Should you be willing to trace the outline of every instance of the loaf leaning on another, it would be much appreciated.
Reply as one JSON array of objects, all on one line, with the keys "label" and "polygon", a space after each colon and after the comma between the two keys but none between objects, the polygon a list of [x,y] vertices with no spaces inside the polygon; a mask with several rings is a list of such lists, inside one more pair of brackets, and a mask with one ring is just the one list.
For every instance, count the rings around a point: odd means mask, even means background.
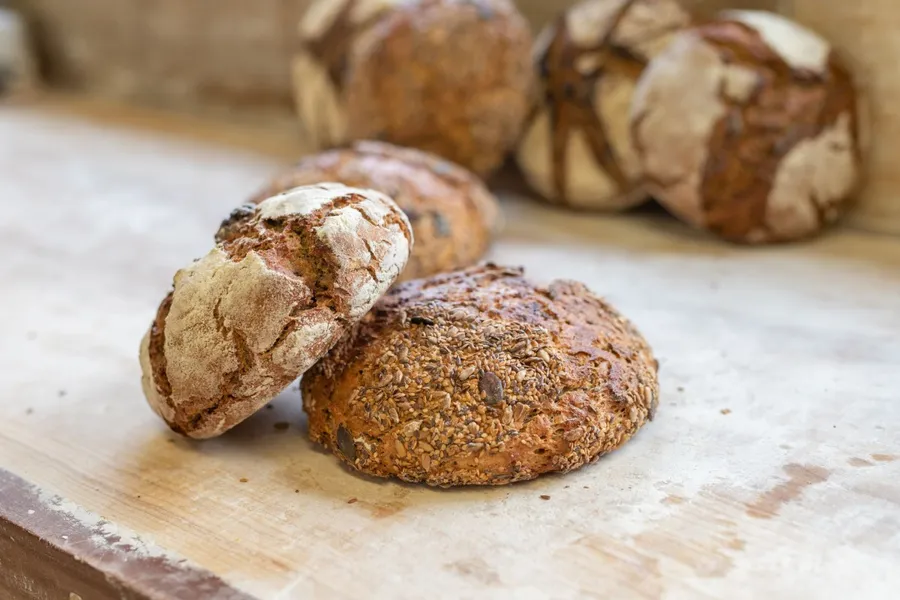
[{"label": "loaf leaning on another", "polygon": [[140,345],[143,391],[152,408],[177,432],[196,438],[208,438],[221,434],[260,409],[326,353],[357,320],[365,314],[403,271],[412,243],[411,227],[401,210],[384,194],[333,184],[297,188],[271,198],[253,208],[237,210],[222,226],[218,244],[205,256],[175,274],[173,289],[159,307],[155,320]]}]

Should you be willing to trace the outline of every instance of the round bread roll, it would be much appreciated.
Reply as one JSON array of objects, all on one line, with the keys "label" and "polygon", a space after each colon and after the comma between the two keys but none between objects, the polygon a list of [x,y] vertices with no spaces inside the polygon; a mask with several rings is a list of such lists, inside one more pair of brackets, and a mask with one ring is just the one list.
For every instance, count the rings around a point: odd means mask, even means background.
[{"label": "round bread roll", "polygon": [[251,210],[236,211],[223,227],[218,245],[205,256],[175,274],[173,291],[163,301],[140,349],[143,389],[149,404],[174,430],[194,438],[209,438],[223,433],[261,408],[319,359],[359,319],[392,284],[405,266],[412,240],[410,224],[396,205],[381,193],[332,184],[298,188],[266,200]]},{"label": "round bread roll", "polygon": [[653,415],[658,403],[657,367],[648,344],[628,321],[579,283],[558,280],[545,289],[523,280],[522,271],[489,265],[398,285],[323,359],[302,378],[302,389],[311,438],[331,449],[342,461],[367,474],[435,485],[502,484],[533,478],[547,472],[573,470],[624,444]]},{"label": "round bread roll", "polygon": [[362,35],[345,79],[348,125],[350,139],[376,139],[429,151],[462,165],[481,175],[486,175],[500,165],[509,149],[515,144],[528,109],[533,73],[529,58],[532,38],[529,25],[510,0],[414,0],[398,5]]},{"label": "round bread roll", "polygon": [[638,78],[650,60],[666,46],[675,32],[689,24],[691,16],[674,0],[587,0],[572,8],[544,30],[535,45],[534,57],[540,76],[543,95],[532,115],[516,153],[517,162],[530,185],[548,200],[582,209],[623,210],[647,200],[646,191],[640,183],[640,165],[632,144],[628,123],[630,104]]},{"label": "round bread roll", "polygon": [[344,80],[350,60],[362,34],[402,0],[316,0],[308,8],[300,25],[300,49],[293,61],[294,96],[301,125],[311,149],[318,150],[339,146],[348,141]]},{"label": "round bread roll", "polygon": [[358,142],[352,148],[331,151],[303,159],[288,171],[276,177],[267,188],[253,199],[254,204],[287,189],[323,181],[339,181],[350,186],[375,189],[391,197],[406,214],[413,228],[416,242],[406,268],[398,281],[420,278],[469,266],[477,262],[486,252],[499,226],[500,214],[498,202],[478,178],[463,168],[427,153],[376,142]]},{"label": "round bread roll", "polygon": [[718,20],[680,33],[646,70],[636,90],[631,120],[634,137],[651,191],[666,208],[686,222],[734,242],[761,243],[789,241],[812,236],[845,212],[860,179],[861,151],[857,94],[850,74],[823,38],[784,18],[767,12],[733,11],[723,13]]}]

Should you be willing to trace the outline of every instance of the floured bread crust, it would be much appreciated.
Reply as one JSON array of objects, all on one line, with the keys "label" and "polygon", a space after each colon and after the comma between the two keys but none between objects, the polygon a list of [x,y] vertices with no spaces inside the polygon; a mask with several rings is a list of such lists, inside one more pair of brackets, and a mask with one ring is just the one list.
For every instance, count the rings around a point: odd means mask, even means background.
[{"label": "floured bread crust", "polygon": [[361,34],[379,20],[378,19],[404,0],[318,0],[311,4],[299,26],[300,50],[294,57],[292,71],[294,94],[299,119],[307,141],[313,149],[323,149],[338,146],[347,141],[346,108],[344,97],[344,79],[353,50]]},{"label": "floured bread crust", "polygon": [[690,15],[674,0],[587,0],[569,10],[558,20],[545,28],[535,46],[534,54],[540,77],[541,95],[516,152],[517,162],[530,185],[547,199],[582,209],[619,210],[643,202],[647,196],[640,183],[640,164],[632,144],[628,121],[631,100],[637,80],[648,62],[668,45],[673,33],[689,25]]},{"label": "floured bread crust", "polygon": [[175,275],[173,290],[161,304],[155,320],[141,344],[142,385],[150,406],[176,431],[194,438],[209,438],[223,433],[261,408],[327,352],[353,322],[363,316],[403,271],[412,243],[411,229],[405,216],[390,199],[380,193],[331,184],[292,189],[251,208],[241,208],[222,226],[215,249]]},{"label": "floured bread crust", "polygon": [[814,235],[845,213],[861,178],[861,135],[857,92],[850,74],[823,38],[780,16],[752,11],[728,11],[717,21],[682,32],[647,69],[636,90],[631,119],[634,137],[651,191],[672,213],[696,227],[705,228],[727,240],[745,243],[763,243],[796,240]]},{"label": "floured bread crust", "polygon": [[527,114],[533,75],[529,54],[532,41],[530,26],[511,0],[414,0],[397,6],[362,36],[352,58],[346,80],[348,132],[352,139],[375,139],[431,152],[484,175],[498,167],[519,136],[523,121]]},{"label": "floured bread crust", "polygon": [[379,190],[389,195],[407,215],[413,228],[416,242],[405,269],[398,281],[420,278],[469,266],[478,261],[486,252],[499,226],[500,214],[498,201],[479,178],[465,169],[428,153],[377,142],[357,142],[352,148],[331,151],[303,159],[289,170],[276,178],[250,202],[256,203],[285,190],[322,181],[338,181],[352,186]]},{"label": "floured bread crust", "polygon": [[573,470],[624,444],[652,417],[658,404],[657,364],[646,341],[628,321],[581,284],[562,280],[541,289],[522,278],[522,271],[489,265],[402,284],[390,292],[332,351],[303,376],[302,387],[311,438],[331,449],[340,459],[367,474],[441,486],[508,483],[534,478],[546,472]]}]

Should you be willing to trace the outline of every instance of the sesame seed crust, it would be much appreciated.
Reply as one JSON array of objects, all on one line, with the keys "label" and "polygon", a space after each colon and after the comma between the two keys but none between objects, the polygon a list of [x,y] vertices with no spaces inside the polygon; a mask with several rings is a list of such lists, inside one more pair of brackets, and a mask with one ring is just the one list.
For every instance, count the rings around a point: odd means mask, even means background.
[{"label": "sesame seed crust", "polygon": [[654,414],[658,401],[657,367],[646,341],[629,322],[579,282],[557,281],[543,289],[524,280],[522,270],[488,265],[399,285],[380,301],[368,315],[304,376],[302,387],[311,438],[331,449],[340,459],[367,474],[439,486],[501,484],[530,479],[548,472],[574,470],[623,445]]}]

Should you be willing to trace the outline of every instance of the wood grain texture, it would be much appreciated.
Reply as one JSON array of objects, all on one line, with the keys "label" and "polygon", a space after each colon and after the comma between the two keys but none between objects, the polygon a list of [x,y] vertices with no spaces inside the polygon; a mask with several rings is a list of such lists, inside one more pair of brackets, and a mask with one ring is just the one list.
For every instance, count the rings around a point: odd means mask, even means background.
[{"label": "wood grain texture", "polygon": [[36,598],[42,600],[58,598],[101,600],[149,600],[156,598],[191,600],[199,597],[218,598],[225,600],[253,600],[249,596],[235,590],[211,573],[194,567],[184,560],[61,498],[49,495],[11,473],[0,469],[0,592],[3,598]]},{"label": "wood grain texture", "polygon": [[497,489],[436,490],[360,478],[308,442],[296,384],[262,412],[220,439],[200,444],[177,438],[152,414],[141,396],[136,347],[177,267],[208,250],[218,222],[294,153],[281,136],[126,111],[113,112],[50,104],[0,110],[1,263],[0,359],[5,373],[0,386],[0,467],[102,519],[258,598],[646,598],[894,598],[900,576],[900,439],[897,391],[900,387],[900,241],[840,230],[810,244],[767,249],[733,248],[700,236],[656,212],[608,218],[561,212],[506,194],[507,229],[491,256],[499,262],[523,265],[540,283],[559,276],[582,279],[632,318],[654,347],[661,364],[661,403],[656,419],[624,448],[575,473]]},{"label": "wood grain texture", "polygon": [[896,167],[896,152],[900,151],[900,109],[895,99],[900,96],[900,71],[897,67],[897,57],[900,53],[900,37],[896,34],[900,26],[900,6],[893,0],[859,0],[852,2],[837,0],[783,0],[783,10],[802,23],[816,30],[832,42],[852,66],[865,93],[871,128],[871,144],[869,160],[868,184],[862,195],[860,207],[853,219],[856,224],[868,230],[900,234],[900,203],[897,192],[900,188],[900,174]]}]

